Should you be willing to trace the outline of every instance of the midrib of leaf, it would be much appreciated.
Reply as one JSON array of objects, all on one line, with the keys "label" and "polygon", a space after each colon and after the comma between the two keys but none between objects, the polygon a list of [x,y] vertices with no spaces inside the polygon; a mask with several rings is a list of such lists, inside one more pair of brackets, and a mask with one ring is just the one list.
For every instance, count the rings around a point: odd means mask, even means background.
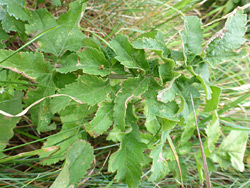
[{"label": "midrib of leaf", "polygon": [[[101,88],[98,90],[96,91],[101,91],[106,88],[110,86],[107,84],[106,84],[105,88]],[[92,91],[93,92],[89,92],[90,94],[97,93],[93,91]],[[91,87],[87,86],[89,89],[90,87],[90,91],[91,89]]]},{"label": "midrib of leaf", "polygon": [[[132,92],[133,97],[135,92],[135,91],[139,88],[141,83],[142,83],[146,80],[145,76],[141,81],[139,85],[137,86],[139,87],[135,87],[137,88]],[[144,90],[144,92],[139,95],[141,95],[146,92]]]},{"label": "midrib of leaf", "polygon": [[[125,154],[126,162],[126,169],[127,167],[126,171],[126,175],[130,173],[131,174],[132,174],[129,167],[132,167],[131,163],[129,166],[129,164],[131,160],[129,160],[128,156],[127,152],[128,154],[127,149],[127,147],[125,147],[125,152],[126,156]],[[129,176],[132,177],[134,176]],[[133,160],[133,159],[132,158],[132,160]],[[136,171],[136,168],[135,169]],[[139,173],[140,173],[140,172],[139,171]]]},{"label": "midrib of leaf", "polygon": [[[79,24],[77,23],[81,21],[80,20],[82,16],[82,14],[80,14],[80,16],[75,20],[74,25],[68,25],[71,26],[70,34],[69,32],[67,36],[67,40],[65,40],[65,42],[63,46],[64,47],[65,47],[66,44],[68,40],[68,38],[74,27],[79,28],[79,27],[74,26]],[[61,50],[59,54],[59,56],[61,52],[62,54],[62,49],[65,49],[63,48],[61,48]],[[80,5],[81,7],[82,9],[82,5]],[[70,21],[71,20],[67,21],[70,22]],[[82,13],[82,10],[81,11]]]},{"label": "midrib of leaf", "polygon": [[[64,52],[62,51],[64,48],[68,40],[70,33],[71,33],[73,29],[72,28],[75,26],[73,25],[71,29],[69,34],[68,32],[67,39],[67,40],[65,40],[63,47],[62,49],[61,47],[61,51],[60,51],[58,56],[60,56],[61,52],[62,53]],[[64,24],[63,23],[63,25],[64,25]],[[71,25],[70,24],[70,26],[71,26]],[[78,27],[77,26],[77,28],[78,28]]]},{"label": "midrib of leaf", "polygon": [[[41,17],[40,14],[38,14],[39,18],[42,24],[43,24],[43,28],[45,28],[45,25],[42,18]],[[51,42],[49,42],[50,45],[53,49],[54,50],[54,54],[57,54],[55,53],[56,51],[54,45]],[[55,33],[57,31],[58,28],[57,29],[55,29]],[[48,29],[52,29],[53,27]],[[52,38],[52,35],[51,35],[51,38]],[[51,41],[50,39],[49,41]],[[58,26],[58,25],[57,25]],[[52,41],[53,41],[53,40]]]}]

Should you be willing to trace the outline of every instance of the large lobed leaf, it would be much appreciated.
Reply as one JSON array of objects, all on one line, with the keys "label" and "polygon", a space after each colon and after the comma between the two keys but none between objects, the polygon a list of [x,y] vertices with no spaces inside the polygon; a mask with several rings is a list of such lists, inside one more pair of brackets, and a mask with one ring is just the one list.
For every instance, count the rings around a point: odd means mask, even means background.
[{"label": "large lobed leaf", "polygon": [[220,88],[216,86],[210,86],[210,87],[212,91],[211,99],[206,101],[206,105],[204,111],[209,112],[210,112],[217,109],[218,108],[219,100],[221,92],[221,88]]},{"label": "large lobed leaf", "polygon": [[47,148],[51,146],[59,146],[60,148],[56,153],[50,152],[48,152],[40,154],[40,158],[43,159],[47,159],[41,162],[41,164],[47,165],[56,163],[57,162],[65,159],[65,153],[69,146],[73,144],[76,140],[81,138],[81,134],[79,134],[79,129],[82,124],[86,122],[85,117],[94,112],[96,108],[91,108],[86,104],[78,104],[74,101],[69,104],[69,105],[65,107],[65,109],[59,111],[60,118],[62,123],[63,123],[62,129],[58,133],[48,137],[47,141],[44,143],[43,148]]},{"label": "large lobed leaf", "polygon": [[136,49],[131,45],[127,37],[122,35],[116,35],[114,39],[110,42],[111,48],[115,51],[116,55],[116,59],[121,62],[124,66],[128,68],[144,70],[145,71],[149,69],[149,65],[145,57],[145,53],[144,50]]},{"label": "large lobed leaf", "polygon": [[150,132],[154,132],[152,126],[156,126],[157,128],[157,117],[165,118],[166,119],[170,121],[178,122],[179,121],[176,115],[179,109],[177,104],[173,101],[166,104],[157,100],[157,91],[161,89],[162,89],[155,80],[151,78],[150,80],[149,78],[149,86],[148,86],[150,89],[146,91],[143,95],[143,96],[145,99],[145,103],[144,112],[146,116],[146,125]]},{"label": "large lobed leaf", "polygon": [[[46,76],[51,74],[52,70],[52,66],[50,65],[46,62],[44,62],[44,58],[43,54],[38,52],[34,53],[25,52],[21,52],[12,56],[12,57],[6,60],[2,63],[1,62],[0,67],[9,69],[15,72],[22,73],[22,75],[26,77],[27,78],[34,80],[40,77]],[[13,51],[7,50],[0,50],[0,60],[4,59],[8,56],[13,53]]]},{"label": "large lobed leaf", "polygon": [[148,89],[148,84],[147,79],[143,78],[144,77],[141,77],[137,78],[130,78],[124,81],[122,84],[121,90],[119,91],[115,100],[114,111],[114,119],[115,123],[118,127],[120,129],[123,131],[125,130],[125,121],[127,105],[129,101],[130,100],[134,97],[140,96],[142,94]]},{"label": "large lobed leaf", "polygon": [[103,53],[100,51],[96,49],[92,48],[87,48],[87,49],[78,54],[80,58],[80,64],[77,64],[77,66],[81,67],[83,71],[84,72],[90,74],[105,76],[111,73],[110,68],[109,62],[106,59]]},{"label": "large lobed leaf", "polygon": [[0,5],[3,5],[7,7],[8,8],[6,8],[9,15],[14,17],[18,20],[19,19],[23,21],[29,20],[29,14],[28,9],[25,9],[24,7],[26,4],[25,0],[0,0]]},{"label": "large lobed leaf", "polygon": [[247,51],[243,50],[239,52],[234,51],[236,50],[247,40],[244,37],[246,30],[246,25],[247,15],[243,14],[243,10],[239,9],[232,15],[227,19],[225,26],[220,32],[216,38],[209,44],[207,49],[206,50],[206,56],[205,61],[212,65],[214,68],[218,63],[230,60],[235,58],[239,58],[245,55]]},{"label": "large lobed leaf", "polygon": [[[51,53],[57,56],[62,56],[66,50],[75,51],[79,50],[82,46],[83,40],[85,37],[82,32],[78,28],[80,21],[86,6],[86,4],[82,4],[78,1],[70,3],[70,9],[64,14],[60,16],[57,21],[46,9],[39,9],[33,12],[29,22],[26,26],[26,32],[30,34],[30,33],[34,33],[46,31],[48,33],[40,38],[38,44],[40,45],[40,49],[45,52]],[[53,29],[52,31],[48,31],[48,29]]]},{"label": "large lobed leaf", "polygon": [[240,171],[244,171],[244,165],[243,160],[247,142],[248,138],[248,133],[244,131],[236,131],[232,130],[229,134],[223,141],[220,146],[218,150],[209,157],[216,162],[218,162],[222,168],[226,169],[230,167],[230,165],[229,161],[230,161],[232,166],[236,169]]},{"label": "large lobed leaf", "polygon": [[117,175],[114,177],[119,181],[123,181],[127,183],[129,187],[137,187],[140,183],[140,181],[142,173],[141,165],[143,158],[143,152],[146,148],[146,145],[140,141],[140,136],[137,125],[133,124],[132,127],[132,131],[129,133],[122,133],[122,137],[121,142],[120,149],[111,156],[109,162],[109,171],[113,172],[117,171]]},{"label": "large lobed leaf", "polygon": [[94,119],[92,121],[85,125],[85,128],[86,130],[91,136],[96,137],[104,133],[104,131],[108,130],[112,124],[113,122],[113,108],[114,104],[112,103],[106,102],[102,102],[104,103],[101,103],[99,108],[96,114]]},{"label": "large lobed leaf", "polygon": [[151,169],[152,173],[149,179],[151,181],[157,181],[165,177],[168,171],[167,166],[167,162],[163,155],[163,151],[167,136],[169,133],[169,131],[163,131],[161,135],[161,139],[160,143],[156,145],[153,149],[150,154],[150,156],[153,160],[153,163]]},{"label": "large lobed leaf", "polygon": [[[91,75],[83,75],[78,78],[78,81],[71,84],[66,85],[66,87],[60,90],[59,93],[62,94],[67,94],[90,105],[94,105],[99,103],[105,100],[111,89],[109,82],[95,76]],[[65,100],[70,100],[69,98],[67,99],[65,97]]]},{"label": "large lobed leaf", "polygon": [[[8,142],[9,140],[14,134],[13,130],[18,122],[20,118],[18,117],[9,118],[11,117],[5,117],[5,116],[0,114],[0,157],[1,159],[4,155],[1,151],[2,150],[8,145]],[[17,114],[21,111],[23,106],[22,104],[22,100],[23,94],[19,92],[16,92],[14,96],[11,98],[7,99],[1,98],[0,103],[0,110],[4,111],[11,114]]]},{"label": "large lobed leaf", "polygon": [[[44,62],[44,58],[42,53],[37,52],[35,53],[22,52],[14,55],[3,62],[0,66],[1,67],[8,69],[21,74],[25,77],[29,79],[38,83],[43,86],[36,89],[30,89],[27,94],[26,105],[30,105],[36,101],[44,97],[54,94],[55,90],[55,86],[52,79],[52,67],[48,62]],[[37,125],[38,132],[45,131],[53,116],[53,115],[50,111],[49,102],[48,98],[31,109],[31,114],[34,125]],[[1,50],[0,53],[0,59],[3,59],[13,53],[13,51]]]},{"label": "large lobed leaf", "polygon": [[[199,98],[200,95],[198,90],[192,85],[193,81],[188,79],[183,76],[176,79],[173,84],[166,88],[158,92],[157,99],[162,102],[167,103],[174,100],[177,94],[179,96],[181,100],[181,104],[180,109],[178,112],[180,115],[180,117],[182,117],[186,120],[191,112],[193,111],[191,101],[190,95],[192,94],[192,95],[194,99],[195,106],[196,108],[199,104],[200,103]],[[169,119],[172,120],[177,120],[175,119]]]},{"label": "large lobed leaf", "polygon": [[167,48],[165,44],[164,38],[161,32],[157,31],[158,32],[151,32],[145,33],[139,36],[139,38],[135,41],[132,44],[134,48],[139,49],[151,50],[155,52],[157,54],[162,58],[168,57],[166,56],[169,55],[170,51]]},{"label": "large lobed leaf", "polygon": [[193,61],[194,57],[202,54],[202,50],[203,34],[202,23],[200,19],[198,17],[194,16],[185,16],[184,20],[185,28],[182,32],[181,30],[181,35],[184,48],[184,50],[185,62],[188,64]]},{"label": "large lobed leaf", "polygon": [[49,137],[48,138],[46,142],[44,143],[43,148],[48,148],[52,146],[57,146],[61,148],[58,151],[54,152],[55,151],[50,151],[43,153],[40,154],[40,159],[42,160],[41,164],[44,165],[49,165],[54,164],[61,160],[64,160],[65,158],[65,153],[66,151],[76,140],[81,138],[81,136],[82,135],[78,134],[78,129],[79,129],[77,124],[72,123],[70,124],[63,125],[63,126],[60,132]]},{"label": "large lobed leaf", "polygon": [[195,69],[191,66],[188,67],[188,69],[195,77],[196,75],[196,79],[199,80],[205,92],[206,96],[206,97],[209,101],[211,98],[212,91],[210,85],[212,85],[209,81],[209,67],[207,63],[201,63],[196,67],[195,68]]},{"label": "large lobed leaf", "polygon": [[66,161],[61,172],[60,173],[53,184],[52,183],[51,188],[67,188],[71,187],[76,183],[80,182],[81,178],[86,174],[86,170],[90,168],[90,164],[93,162],[94,158],[93,149],[88,142],[87,142],[83,140],[78,140],[73,143],[73,144],[68,150],[66,154]]},{"label": "large lobed leaf", "polygon": [[25,0],[0,0],[0,19],[2,22],[2,28],[7,32],[14,31],[19,32],[20,35],[21,33],[21,39],[25,34],[25,25],[24,21],[30,20],[29,19],[29,10],[24,8],[25,4],[26,4]]}]

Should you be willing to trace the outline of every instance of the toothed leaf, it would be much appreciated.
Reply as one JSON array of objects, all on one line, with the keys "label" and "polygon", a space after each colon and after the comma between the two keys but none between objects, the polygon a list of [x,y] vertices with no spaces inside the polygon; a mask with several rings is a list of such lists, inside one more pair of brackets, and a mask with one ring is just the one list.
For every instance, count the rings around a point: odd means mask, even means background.
[{"label": "toothed leaf", "polygon": [[58,187],[62,188],[66,188],[70,187],[76,183],[80,182],[81,178],[83,178],[90,166],[94,159],[94,153],[93,149],[88,142],[87,142],[83,140],[77,140],[68,150],[66,154],[66,161],[60,173],[53,184],[52,183],[51,188],[58,188]]},{"label": "toothed leaf", "polygon": [[[83,45],[83,41],[85,37],[81,31],[78,27],[84,11],[87,4],[81,4],[77,1],[70,3],[70,8],[66,13],[61,15],[57,20],[45,9],[39,9],[33,12],[30,21],[26,26],[26,32],[30,34],[31,33],[37,34],[46,31],[48,32],[43,36],[38,39],[38,43],[40,47],[40,50],[49,53],[51,53],[57,56],[61,56],[68,50],[72,51],[76,51],[80,49]],[[48,29],[53,29],[49,31]]]},{"label": "toothed leaf", "polygon": [[237,58],[241,58],[241,57],[246,55],[246,50],[242,50],[239,52],[234,51],[236,50],[241,47],[241,46],[246,40],[244,37],[246,30],[246,25],[247,15],[243,13],[243,9],[238,9],[235,14],[230,15],[227,20],[225,26],[220,35],[219,38],[215,38],[208,46],[206,50],[206,56],[205,61],[206,61],[214,67],[218,64],[222,62]]}]

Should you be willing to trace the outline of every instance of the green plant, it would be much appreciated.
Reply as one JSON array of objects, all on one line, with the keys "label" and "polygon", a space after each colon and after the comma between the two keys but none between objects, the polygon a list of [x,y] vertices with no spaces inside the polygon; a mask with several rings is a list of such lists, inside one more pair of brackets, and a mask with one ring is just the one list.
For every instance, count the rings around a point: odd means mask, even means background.
[{"label": "green plant", "polygon": [[[80,0],[71,3],[68,11],[57,19],[45,9],[39,9],[30,12],[25,10],[27,14],[24,33],[37,36],[17,51],[5,50],[0,51],[1,80],[0,131],[4,136],[0,137],[0,148],[3,152],[8,141],[13,135],[13,131],[21,116],[29,111],[32,119],[32,123],[36,125],[38,133],[49,132],[58,128],[59,132],[49,136],[41,149],[21,155],[7,157],[2,151],[0,163],[5,163],[14,159],[38,154],[42,165],[49,165],[65,160],[62,170],[51,187],[69,187],[80,182],[94,161],[94,149],[87,140],[87,134],[94,138],[104,135],[106,140],[120,143],[119,149],[110,156],[109,160],[108,171],[116,174],[114,179],[125,182],[129,187],[138,187],[144,169],[150,167],[150,173],[149,181],[159,181],[171,172],[184,186],[188,168],[185,163],[185,155],[189,154],[195,158],[201,184],[204,180],[202,157],[199,149],[193,147],[189,140],[196,139],[194,135],[195,125],[193,110],[207,116],[199,123],[203,130],[204,151],[208,161],[207,165],[211,171],[215,170],[214,162],[218,163],[222,168],[227,169],[232,166],[237,170],[244,171],[243,157],[245,152],[248,135],[247,131],[231,130],[219,146],[217,142],[222,134],[219,122],[220,109],[217,113],[221,89],[209,82],[209,66],[216,68],[221,63],[245,56],[247,52],[241,46],[245,43],[244,35],[246,31],[246,16],[240,8],[236,9],[228,18],[224,28],[213,36],[203,44],[203,27],[200,19],[194,16],[183,16],[185,29],[180,33],[184,51],[170,50],[165,44],[163,34],[159,31],[143,33],[132,42],[126,36],[118,34],[109,43],[94,33],[92,37],[86,37],[79,26],[86,4]],[[38,52],[27,52],[22,49],[36,40],[40,48]],[[179,133],[173,136],[171,131],[178,129]],[[62,126],[55,124],[58,117]],[[10,7],[7,0],[2,6]],[[19,114],[23,107],[27,109]],[[250,97],[248,92],[244,97]]]}]

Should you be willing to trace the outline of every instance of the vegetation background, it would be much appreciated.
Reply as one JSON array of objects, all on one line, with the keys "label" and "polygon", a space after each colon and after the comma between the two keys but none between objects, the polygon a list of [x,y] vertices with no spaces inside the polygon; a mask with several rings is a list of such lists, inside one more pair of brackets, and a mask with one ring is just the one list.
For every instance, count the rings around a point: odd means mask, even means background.
[{"label": "vegetation background", "polygon": [[[86,10],[84,16],[79,24],[83,29],[83,33],[87,36],[98,36],[103,41],[108,41],[119,33],[127,36],[132,40],[136,39],[140,33],[159,30],[164,34],[165,42],[169,48],[177,50],[182,48],[182,43],[180,33],[184,28],[184,22],[180,13],[187,15],[195,15],[202,19],[203,24],[206,26],[204,36],[208,39],[214,34],[222,28],[225,22],[224,16],[231,12],[238,6],[242,6],[246,5],[250,2],[246,0],[213,0],[202,1],[196,0],[121,0],[88,0]],[[35,152],[39,150],[45,141],[49,136],[59,132],[61,120],[57,117],[53,117],[53,123],[57,125],[56,129],[38,134],[29,114],[23,116],[14,130],[14,134],[4,152],[7,156],[14,156],[21,153],[34,151],[27,156],[18,157],[7,162],[0,161],[0,187],[49,187],[55,180],[62,167],[63,161],[52,165],[44,166],[40,164],[40,160],[37,156]],[[220,115],[220,123],[224,131],[237,130],[243,130],[250,133],[250,105],[249,101],[250,85],[250,59],[249,54],[241,59],[229,61],[221,64],[214,69],[210,69],[210,82],[217,86],[223,87],[220,99],[219,107]],[[114,181],[115,174],[107,172],[107,161],[112,152],[117,150],[117,144],[111,141],[105,141],[106,134],[95,139],[88,136],[88,140],[95,149],[96,161],[87,172],[79,187],[126,187],[128,185]],[[221,169],[216,163],[217,170],[212,173],[211,177],[211,181],[214,187],[238,187],[245,188],[250,187],[250,141],[248,138],[246,151],[244,157],[245,171],[240,172],[232,168],[225,170]],[[10,50],[17,50],[27,42],[31,40],[33,36],[29,36],[21,29],[22,23],[7,32],[0,28],[0,38],[2,42],[0,47]],[[26,9],[33,10],[45,8],[56,18],[65,13],[69,8],[70,0],[58,1],[60,0],[26,0]],[[180,179],[176,175],[171,173],[162,180],[158,182],[148,181],[150,168],[145,168],[140,187],[176,187],[179,183]],[[200,187],[200,180],[195,160],[191,155],[185,157],[184,161],[188,168],[185,178],[185,187]],[[0,68],[0,92],[8,83],[9,92],[16,90],[27,89],[27,84],[15,84],[16,80],[20,81],[20,75],[13,73],[7,81],[3,79],[3,72]],[[249,50],[250,41],[249,18],[250,8],[246,8],[244,12],[248,14],[247,32],[245,36],[247,40],[244,46]],[[33,52],[37,51],[38,45],[35,41],[22,50]],[[199,143],[196,132],[191,139],[193,147],[199,147]],[[209,115],[205,113],[199,113],[199,125]],[[182,129],[176,129],[171,134],[172,137],[178,137],[181,133]],[[201,126],[200,130],[202,134],[206,131]],[[35,87],[31,83],[28,87]],[[218,144],[222,142],[221,137]],[[0,11],[3,8],[0,4]],[[153,57],[155,54],[149,54]]]}]

